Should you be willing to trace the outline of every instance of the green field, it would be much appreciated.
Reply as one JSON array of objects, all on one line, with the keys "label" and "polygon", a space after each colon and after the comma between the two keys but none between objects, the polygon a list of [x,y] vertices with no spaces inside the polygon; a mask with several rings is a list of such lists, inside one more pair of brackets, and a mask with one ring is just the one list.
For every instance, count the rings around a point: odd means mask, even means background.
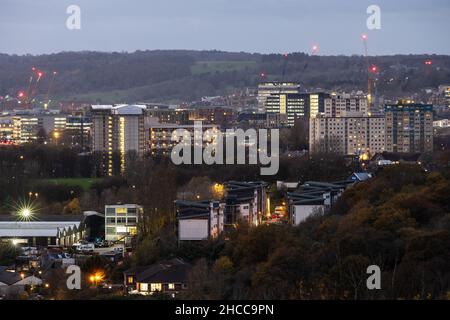
[{"label": "green field", "polygon": [[191,67],[192,74],[199,74],[219,72],[233,71],[237,71],[242,70],[246,68],[252,69],[256,68],[257,64],[255,61],[199,61]]},{"label": "green field", "polygon": [[92,184],[101,180],[101,178],[62,178],[60,179],[50,179],[36,180],[35,183],[38,184],[49,184],[60,185],[73,186],[77,186],[81,187],[85,191],[89,190]]}]

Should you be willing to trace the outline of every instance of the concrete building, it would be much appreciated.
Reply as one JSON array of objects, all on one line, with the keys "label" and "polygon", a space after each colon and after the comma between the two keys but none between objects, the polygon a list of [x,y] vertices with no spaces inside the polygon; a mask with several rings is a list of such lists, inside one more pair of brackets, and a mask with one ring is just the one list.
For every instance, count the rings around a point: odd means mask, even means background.
[{"label": "concrete building", "polygon": [[71,145],[79,145],[83,147],[88,147],[91,139],[92,121],[91,116],[67,116],[65,119],[65,123],[64,130],[62,134],[65,141]]},{"label": "concrete building", "polygon": [[218,237],[223,232],[224,226],[224,212],[225,204],[218,201],[190,201],[179,200],[175,201],[176,211],[176,216],[178,223],[178,241],[196,241],[205,240]]},{"label": "concrete building", "polygon": [[12,118],[10,117],[3,117],[5,118],[0,118],[0,145],[5,144],[9,144],[13,143],[13,127],[14,129]]},{"label": "concrete building", "polygon": [[141,156],[146,152],[146,136],[145,132],[146,120],[146,106],[138,105],[94,105],[91,107],[92,117],[92,151],[101,154],[103,159],[104,174],[113,175],[115,166],[113,162],[113,153],[118,153],[120,163],[119,167],[121,173],[125,170],[127,158],[131,153]]},{"label": "concrete building", "polygon": [[333,182],[332,183],[311,181],[306,182],[302,185],[294,192],[288,193],[288,200],[290,220],[293,225],[297,225],[306,220],[310,216],[314,214],[322,214],[327,212],[349,185],[351,185],[356,181],[350,180],[349,181]]},{"label": "concrete building", "polygon": [[127,246],[131,245],[131,240],[137,233],[137,224],[143,213],[143,207],[136,204],[119,204],[115,205],[105,205],[105,240],[114,242],[123,243]]},{"label": "concrete building", "polygon": [[450,85],[440,85],[438,89],[438,93],[440,98],[441,96],[444,105],[445,105],[448,107],[450,107]]},{"label": "concrete building", "polygon": [[332,93],[330,97],[324,99],[324,109],[325,117],[363,117],[368,116],[370,111],[367,96],[363,95],[354,95],[346,93]]},{"label": "concrete building", "polygon": [[244,112],[243,112],[238,115],[237,120],[238,126],[242,128],[268,129],[283,128],[287,126],[287,114],[271,113]]},{"label": "concrete building", "polygon": [[385,119],[383,116],[361,117],[325,117],[321,116],[316,118],[310,118],[310,134],[309,138],[310,152],[333,152],[345,155],[357,155],[359,156],[376,154],[385,150]]},{"label": "concrete building", "polygon": [[267,98],[273,94],[279,95],[291,93],[299,93],[300,87],[299,83],[289,82],[263,82],[258,85],[257,101],[258,107],[258,112],[266,112],[266,104]]},{"label": "concrete building", "polygon": [[195,121],[202,121],[203,124],[210,125],[216,125],[222,128],[230,128],[235,119],[235,113],[233,109],[226,107],[222,107],[218,106],[216,107],[197,107],[193,109],[189,110],[189,120],[192,124]]},{"label": "concrete building", "polygon": [[[220,128],[216,125],[202,125],[202,130],[201,134],[197,132],[194,125],[161,124],[155,121],[149,121],[148,138],[148,149],[151,155],[160,155],[169,156],[173,148],[178,142],[171,140],[177,130],[185,130],[190,133],[192,142],[193,144],[195,139],[201,139],[204,147],[212,143],[216,143],[217,134]],[[203,135],[208,135],[206,141],[203,140]]]},{"label": "concrete building", "polygon": [[226,229],[232,227],[239,222],[245,222],[252,226],[256,226],[262,223],[262,218],[268,213],[268,184],[262,181],[246,182],[231,181],[226,184],[225,208],[224,219],[224,225]]},{"label": "concrete building", "polygon": [[32,116],[13,116],[13,133],[12,137],[14,142],[17,144],[29,143],[34,142],[38,140],[39,131],[43,130],[43,121],[42,117],[36,116],[30,115]]},{"label": "concrete building", "polygon": [[296,119],[304,117],[308,118],[311,117],[313,118],[320,114],[324,113],[325,109],[325,98],[329,97],[329,95],[324,93],[273,93],[266,98],[265,107],[267,114],[278,114],[286,116],[287,120],[287,126],[291,127],[294,126]]},{"label": "concrete building", "polygon": [[390,152],[409,153],[427,153],[433,151],[433,106],[426,104],[412,103],[408,101],[399,101],[396,105],[385,105],[386,137],[386,151]]},{"label": "concrete building", "polygon": [[153,118],[157,118],[159,123],[164,124],[170,124],[185,125],[192,124],[190,120],[189,121],[190,115],[190,110],[178,108],[174,109],[169,108],[153,107],[154,108],[147,106],[147,112],[148,116]]}]

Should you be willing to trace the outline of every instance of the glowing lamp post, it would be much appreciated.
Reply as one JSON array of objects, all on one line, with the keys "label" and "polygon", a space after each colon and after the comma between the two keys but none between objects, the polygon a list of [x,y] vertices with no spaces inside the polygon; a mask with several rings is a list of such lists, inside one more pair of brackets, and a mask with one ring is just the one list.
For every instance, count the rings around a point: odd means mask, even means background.
[{"label": "glowing lamp post", "polygon": [[30,208],[24,208],[20,210],[19,213],[20,216],[25,219],[29,219],[32,215],[33,213]]}]

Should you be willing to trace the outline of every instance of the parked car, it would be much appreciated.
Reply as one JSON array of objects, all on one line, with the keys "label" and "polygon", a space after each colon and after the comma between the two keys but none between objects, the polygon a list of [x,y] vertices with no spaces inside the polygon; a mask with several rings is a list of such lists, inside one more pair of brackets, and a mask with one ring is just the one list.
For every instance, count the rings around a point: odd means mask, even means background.
[{"label": "parked car", "polygon": [[105,248],[110,247],[110,243],[108,241],[104,240],[100,241],[95,243],[95,247],[100,248]]},{"label": "parked car", "polygon": [[77,251],[84,252],[93,252],[95,248],[95,245],[92,243],[88,243],[86,244],[82,244],[76,247]]}]

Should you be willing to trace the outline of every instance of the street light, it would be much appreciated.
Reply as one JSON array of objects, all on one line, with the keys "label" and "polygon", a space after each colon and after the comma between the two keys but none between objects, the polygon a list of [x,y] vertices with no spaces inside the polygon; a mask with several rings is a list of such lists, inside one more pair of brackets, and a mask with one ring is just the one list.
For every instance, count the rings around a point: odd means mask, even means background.
[{"label": "street light", "polygon": [[105,276],[103,272],[99,271],[98,271],[91,275],[90,274],[89,281],[97,286],[97,285],[104,280]]},{"label": "street light", "polygon": [[60,136],[60,133],[57,131],[56,130],[53,134],[53,136],[55,140],[55,144],[58,145],[58,140]]},{"label": "street light", "polygon": [[21,217],[26,218],[26,219],[31,217],[33,213],[30,208],[23,208],[19,213]]}]

